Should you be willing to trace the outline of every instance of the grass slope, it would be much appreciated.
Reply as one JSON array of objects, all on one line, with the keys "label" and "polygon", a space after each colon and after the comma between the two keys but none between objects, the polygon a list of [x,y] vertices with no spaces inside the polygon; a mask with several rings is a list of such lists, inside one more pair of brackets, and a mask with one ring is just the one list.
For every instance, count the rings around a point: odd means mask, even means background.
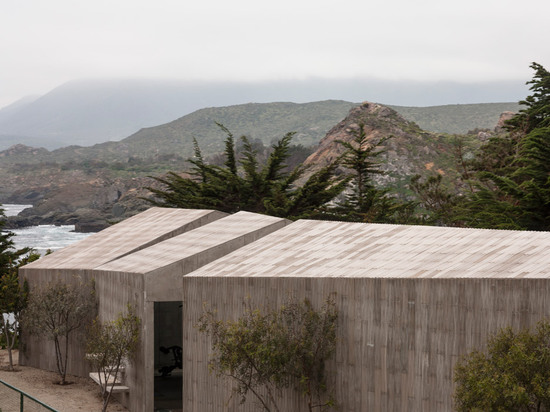
[{"label": "grass slope", "polygon": [[[244,134],[252,140],[259,139],[265,144],[269,144],[283,136],[286,132],[295,131],[294,144],[301,144],[305,146],[316,146],[319,142],[332,127],[348,115],[349,110],[359,104],[344,101],[330,100],[303,104],[283,103],[249,104],[202,109],[160,126],[146,128],[118,142],[106,142],[89,147],[69,146],[49,152],[41,151],[22,151],[5,155],[0,151],[0,166],[20,164],[58,163],[94,161],[127,163],[131,158],[149,159],[152,161],[166,155],[176,155],[184,159],[189,158],[193,153],[192,138],[197,139],[205,157],[223,151],[224,133],[216,126],[216,122],[222,123],[238,137]],[[408,120],[415,122],[424,130],[441,133],[465,133],[476,128],[494,128],[502,111],[517,111],[519,107],[517,103],[491,103],[424,107],[400,107],[390,106]]]},{"label": "grass slope", "polygon": [[395,110],[408,120],[416,123],[424,130],[435,132],[455,134],[464,134],[477,128],[482,129],[493,129],[499,120],[500,114],[506,111],[517,112],[520,108],[519,103],[487,103],[483,104],[463,104],[423,107],[388,106]]}]

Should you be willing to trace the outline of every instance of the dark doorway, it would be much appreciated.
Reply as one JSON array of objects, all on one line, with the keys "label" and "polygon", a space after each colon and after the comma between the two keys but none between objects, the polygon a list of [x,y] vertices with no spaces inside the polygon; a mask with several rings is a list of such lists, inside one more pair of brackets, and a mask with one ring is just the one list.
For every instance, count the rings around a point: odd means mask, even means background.
[{"label": "dark doorway", "polygon": [[154,318],[155,348],[154,363],[155,367],[154,386],[154,409],[158,412],[178,412],[182,411],[182,375],[181,362],[182,328],[182,302],[155,302],[154,307]]}]

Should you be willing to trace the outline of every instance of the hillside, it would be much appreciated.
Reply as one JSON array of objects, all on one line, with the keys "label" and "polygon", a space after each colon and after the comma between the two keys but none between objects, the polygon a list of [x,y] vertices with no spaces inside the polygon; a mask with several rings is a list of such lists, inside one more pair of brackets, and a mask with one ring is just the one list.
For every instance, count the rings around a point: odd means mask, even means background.
[{"label": "hillside", "polygon": [[[284,103],[262,104],[250,104],[218,108],[203,109],[162,126],[143,130],[119,142],[109,142],[87,147],[70,146],[52,151],[20,145],[0,152],[0,174],[4,177],[0,183],[0,202],[38,203],[49,197],[56,196],[55,204],[70,203],[70,190],[59,190],[60,187],[71,187],[73,191],[91,192],[86,186],[98,187],[115,183],[122,188],[136,188],[136,182],[125,183],[126,180],[161,174],[169,170],[183,170],[189,166],[184,161],[192,155],[192,137],[197,138],[206,157],[222,151],[225,134],[216,126],[215,121],[223,123],[238,136],[245,133],[253,139],[258,138],[268,145],[275,139],[279,139],[289,130],[297,130],[295,142],[311,145],[319,141],[333,125],[342,119],[354,104],[337,100],[304,104]],[[80,198],[77,204],[85,206]],[[85,185],[79,188],[78,184]]]},{"label": "hillside", "polygon": [[[225,135],[214,122],[221,122],[238,137],[244,133],[252,139],[260,139],[266,146],[288,131],[297,131],[294,143],[306,146],[316,146],[331,128],[347,116],[349,110],[358,105],[342,101],[324,101],[302,104],[286,103],[250,104],[202,109],[160,126],[143,129],[119,142],[109,142],[87,147],[71,146],[51,151],[19,145],[0,152],[0,172],[3,178],[0,184],[0,202],[25,200],[28,195],[28,200],[34,202],[42,198],[45,188],[72,179],[75,173],[80,181],[99,174],[106,179],[128,178],[160,174],[169,170],[183,170],[187,167],[184,161],[192,155],[192,138],[197,138],[205,157],[209,157],[221,151]],[[504,103],[498,104],[439,106],[422,108],[396,107],[402,113],[409,113],[410,117],[416,116],[416,123],[408,123],[407,128],[424,134],[434,145],[439,139],[446,148],[452,137],[422,130],[415,124],[432,124],[434,130],[447,124],[460,125],[461,130],[469,130],[486,126],[491,128],[496,125],[501,110],[518,107]],[[407,149],[412,152],[419,150],[417,146],[426,144],[420,140],[413,144],[414,138]],[[432,157],[440,158],[443,153],[433,153]]]},{"label": "hillside", "polygon": [[185,159],[193,155],[193,138],[197,139],[205,156],[210,156],[223,150],[223,140],[225,136],[215,122],[221,123],[235,133],[237,138],[244,134],[253,139],[259,139],[266,145],[280,138],[288,131],[296,131],[294,143],[306,146],[316,145],[329,129],[344,117],[355,104],[341,101],[323,101],[303,104],[289,103],[248,104],[223,107],[202,109],[173,121],[159,126],[144,129],[118,142],[107,142],[88,147],[70,146],[47,152],[41,151],[38,156],[25,151],[13,152],[8,156],[0,154],[0,168],[4,165],[12,164],[64,163],[78,161],[128,162],[130,158],[147,159],[151,162],[165,155],[177,155]]},{"label": "hillside", "polygon": [[388,106],[395,110],[406,119],[416,123],[424,130],[441,133],[463,134],[475,129],[493,129],[498,121],[500,114],[506,111],[517,112],[520,108],[519,103],[486,103],[482,104],[461,104],[425,107]]},{"label": "hillside", "polygon": [[343,147],[337,141],[352,141],[361,124],[364,125],[367,138],[372,141],[377,141],[383,138],[390,137],[380,148],[384,153],[380,156],[381,168],[386,174],[374,177],[374,181],[382,186],[394,188],[398,193],[404,194],[408,192],[407,184],[413,175],[418,174],[423,176],[437,174],[448,175],[451,179],[458,174],[455,154],[459,140],[465,153],[477,151],[482,141],[475,135],[464,136],[459,139],[454,135],[430,132],[423,130],[415,123],[407,120],[393,109],[376,103],[364,102],[360,106],[353,108],[345,118],[331,129],[321,141],[316,151],[305,160],[304,164],[309,166],[310,173],[326,165],[334,160],[343,153]]},{"label": "hillside", "polygon": [[[346,116],[349,110],[358,104],[342,101],[331,100],[326,101],[299,104],[293,103],[255,103],[202,109],[165,124],[143,129],[120,141],[97,144],[91,147],[71,146],[61,148],[50,152],[42,151],[38,154],[25,151],[11,151],[9,156],[0,151],[0,169],[9,165],[54,163],[62,164],[74,162],[121,162],[120,169],[132,159],[146,159],[147,163],[156,162],[164,156],[176,156],[182,159],[186,159],[193,155],[192,138],[196,138],[205,156],[209,156],[221,151],[224,135],[215,123],[222,123],[238,136],[244,134],[253,139],[260,139],[266,146],[289,131],[297,132],[293,143],[315,147],[329,129]],[[514,103],[493,103],[487,104],[422,107],[392,107],[405,118],[416,123],[424,130],[439,133],[463,133],[478,128],[492,128],[497,124],[499,116],[505,110],[517,111],[518,105]],[[11,143],[17,141],[12,138]]]},{"label": "hillside", "polygon": [[[41,96],[34,96],[22,99],[0,110],[0,151],[16,143],[46,148],[50,150],[73,145],[88,146],[109,141],[118,141],[131,135],[143,128],[149,128],[173,121],[202,108],[245,104],[249,102],[259,103],[288,101],[297,102],[313,102],[337,99],[349,102],[360,102],[367,99],[385,104],[389,102],[411,102],[428,107],[414,108],[393,106],[397,111],[430,131],[464,133],[474,127],[491,127],[491,122],[476,118],[478,113],[464,113],[465,106],[472,106],[473,111],[500,110],[474,105],[432,106],[439,101],[478,101],[489,96],[495,101],[506,101],[506,94],[499,94],[497,85],[491,85],[491,90],[485,90],[483,85],[448,85],[425,83],[410,85],[391,82],[382,83],[378,82],[313,80],[254,83],[192,82],[131,79],[113,80],[82,80],[66,83]],[[433,117],[442,118],[455,115],[450,122],[433,122]],[[475,117],[468,121],[465,116]],[[503,91],[509,86],[501,85]]]},{"label": "hillside", "polygon": [[[340,154],[341,148],[335,141],[350,139],[353,130],[363,123],[370,138],[393,136],[385,143],[384,168],[388,173],[379,183],[406,195],[408,179],[415,174],[428,175],[438,173],[452,177],[457,174],[455,155],[458,138],[454,135],[424,131],[415,123],[407,120],[391,108],[379,104],[366,102],[358,106],[345,102],[327,101],[307,104],[277,103],[265,105],[252,104],[220,108],[203,109],[161,127],[145,129],[121,142],[104,143],[90,148],[70,147],[51,152],[19,145],[0,153],[0,171],[4,177],[0,185],[0,202],[36,204],[35,209],[25,212],[25,218],[13,224],[46,223],[83,223],[92,228],[98,228],[110,221],[127,217],[144,207],[144,202],[138,198],[149,195],[143,188],[156,183],[146,176],[159,175],[169,170],[183,171],[189,168],[182,156],[173,152],[190,155],[192,135],[188,129],[197,130],[196,136],[206,156],[222,151],[224,134],[214,123],[220,120],[238,136],[243,132],[266,143],[281,137],[285,130],[297,130],[297,143],[308,144],[320,140],[316,150],[305,162],[312,172]],[[476,134],[459,138],[464,151],[473,153],[482,142]],[[348,114],[336,119],[334,107]],[[133,158],[140,155],[144,158]]]}]

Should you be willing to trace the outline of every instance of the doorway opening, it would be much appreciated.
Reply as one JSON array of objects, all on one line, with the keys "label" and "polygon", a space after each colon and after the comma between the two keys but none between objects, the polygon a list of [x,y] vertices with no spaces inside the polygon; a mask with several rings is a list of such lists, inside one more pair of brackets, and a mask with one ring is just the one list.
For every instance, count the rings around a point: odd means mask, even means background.
[{"label": "doorway opening", "polygon": [[182,352],[182,301],[175,302],[154,302],[154,363],[155,367],[154,384],[154,410],[158,412],[177,412],[182,411],[183,406],[182,397],[182,360],[181,356]]}]

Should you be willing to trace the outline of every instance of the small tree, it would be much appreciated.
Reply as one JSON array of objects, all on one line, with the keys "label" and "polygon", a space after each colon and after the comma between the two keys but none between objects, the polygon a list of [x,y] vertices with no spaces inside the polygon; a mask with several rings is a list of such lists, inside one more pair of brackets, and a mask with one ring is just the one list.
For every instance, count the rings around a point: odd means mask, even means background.
[{"label": "small tree", "polygon": [[94,320],[90,329],[87,341],[87,358],[90,362],[93,369],[97,371],[99,379],[101,395],[103,400],[103,406],[102,411],[105,412],[111,397],[112,391],[118,379],[121,368],[125,360],[133,354],[137,349],[139,344],[140,320],[136,315],[132,306],[128,305],[126,314],[120,313],[117,318],[113,321],[102,324],[98,318]]},{"label": "small tree", "polygon": [[12,350],[13,350],[19,337],[21,314],[27,303],[28,295],[28,284],[25,282],[21,287],[18,276],[16,267],[14,270],[0,277],[0,313],[2,317],[2,323],[0,326],[0,333],[3,337],[8,353],[8,370],[14,371]]},{"label": "small tree", "polygon": [[57,370],[61,378],[60,385],[66,384],[67,361],[69,350],[69,338],[73,332],[91,321],[96,309],[95,293],[93,284],[86,285],[81,283],[74,285],[59,282],[47,284],[43,289],[30,292],[28,307],[24,310],[23,325],[28,333],[36,335],[44,335],[54,342],[55,348]]},{"label": "small tree", "polygon": [[18,275],[18,267],[36,259],[40,256],[34,252],[29,248],[23,248],[16,251],[12,238],[14,233],[8,232],[3,232],[4,222],[4,211],[0,207],[0,315],[1,319],[0,330],[0,338],[3,338],[4,343],[8,351],[9,370],[14,371],[12,351],[18,341],[20,329],[20,319],[22,310],[25,308],[27,302],[28,288],[26,284],[20,285]]},{"label": "small tree", "polygon": [[236,321],[227,321],[217,320],[213,311],[207,309],[200,319],[199,330],[211,335],[214,353],[208,366],[219,376],[226,376],[236,381],[235,392],[241,396],[241,403],[247,399],[248,391],[252,393],[266,411],[279,411],[277,404],[277,395],[281,389],[293,386],[305,396],[309,411],[316,409],[323,410],[335,404],[327,389],[325,364],[335,350],[337,313],[334,301],[329,297],[321,310],[316,311],[307,299],[302,302],[297,302],[293,300],[276,310],[264,313],[247,305],[244,315]]},{"label": "small tree", "polygon": [[431,225],[442,226],[452,226],[456,224],[453,220],[455,212],[455,208],[460,199],[443,186],[443,176],[440,174],[430,176],[423,180],[421,175],[416,175],[412,176],[409,187],[416,195],[419,201],[419,206],[423,209],[420,221]]},{"label": "small tree", "polygon": [[388,189],[378,187],[375,183],[374,176],[379,175],[387,175],[381,168],[381,162],[377,159],[386,151],[379,149],[391,137],[385,137],[375,140],[370,139],[365,130],[365,124],[359,124],[358,129],[350,131],[354,138],[349,141],[336,140],[345,150],[340,159],[340,165],[345,168],[351,183],[343,199],[339,201],[333,209],[333,213],[338,220],[361,222],[392,223],[408,223],[412,216],[415,205],[411,202],[400,203],[395,196],[391,196]]},{"label": "small tree", "polygon": [[550,411],[550,324],[547,320],[538,324],[534,332],[527,330],[515,332],[510,328],[503,329],[489,339],[487,354],[475,351],[464,357],[458,362],[455,368],[455,380],[456,384],[455,397],[456,410],[461,411]]}]

